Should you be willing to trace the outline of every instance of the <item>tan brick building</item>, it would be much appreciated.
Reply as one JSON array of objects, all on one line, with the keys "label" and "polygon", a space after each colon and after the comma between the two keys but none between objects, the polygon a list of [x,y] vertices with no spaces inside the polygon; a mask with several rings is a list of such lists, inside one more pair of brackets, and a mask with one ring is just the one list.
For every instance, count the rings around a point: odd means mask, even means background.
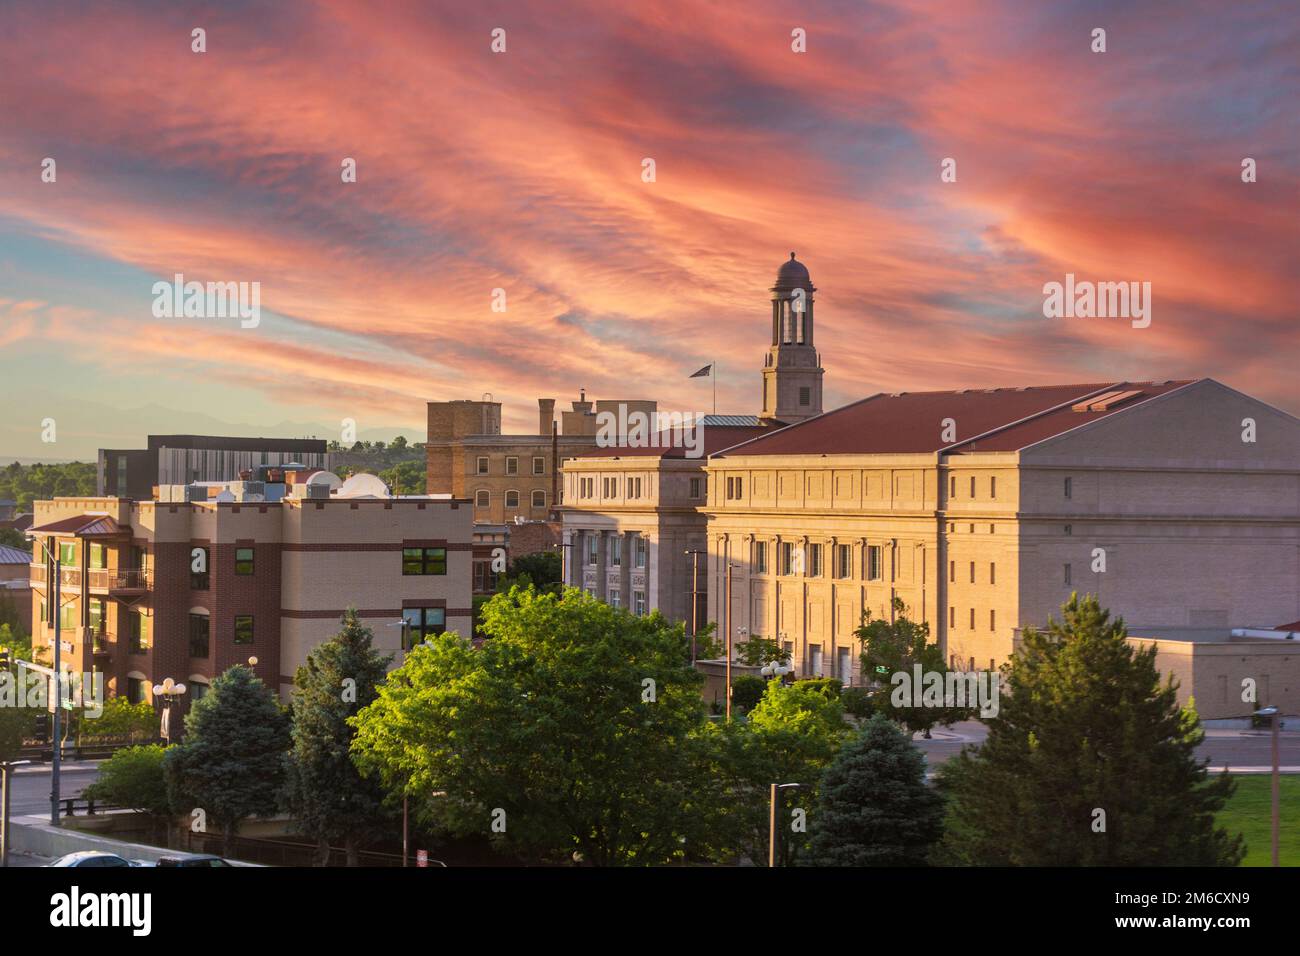
[{"label": "tan brick building", "polygon": [[554,399],[539,399],[538,432],[531,435],[502,435],[501,430],[501,402],[460,400],[427,403],[428,425],[426,448],[427,492],[469,499],[473,504],[475,522],[493,524],[549,520],[561,497],[560,470],[565,459],[596,450],[599,416],[606,411],[617,414],[619,407],[653,414],[656,403],[645,401],[588,401],[584,392],[561,417],[562,425],[556,422]]},{"label": "tan brick building", "polygon": [[888,617],[895,596],[926,622],[953,663],[983,668],[1008,657],[1019,627],[1042,624],[1073,591],[1094,593],[1138,635],[1175,640],[1216,640],[1229,628],[1300,619],[1300,421],[1209,379],[1189,382],[1129,383],[877,395],[725,451],[708,462],[709,605],[711,618],[724,624],[726,568],[732,566],[731,626],[776,639],[791,649],[798,672],[859,680],[855,631],[865,614]]},{"label": "tan brick building", "polygon": [[[337,633],[339,617],[352,604],[374,632],[376,647],[401,657],[402,634],[410,628],[412,638],[446,629],[469,635],[472,515],[468,502],[447,497],[285,497],[275,502],[241,490],[239,482],[216,500],[138,501],[127,498],[65,498],[36,502],[33,534],[61,558],[63,664],[76,672],[103,671],[109,692],[150,700],[152,684],[170,676],[201,694],[214,675],[256,656],[258,676],[285,695],[310,649]],[[38,546],[31,572],[36,643],[51,644],[53,637],[53,566]],[[192,486],[195,496],[207,497],[201,486]]]}]

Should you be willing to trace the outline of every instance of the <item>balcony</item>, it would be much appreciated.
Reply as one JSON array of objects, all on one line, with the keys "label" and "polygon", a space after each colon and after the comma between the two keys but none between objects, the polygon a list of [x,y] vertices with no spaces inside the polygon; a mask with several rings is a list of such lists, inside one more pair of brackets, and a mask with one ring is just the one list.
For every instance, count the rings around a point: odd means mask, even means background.
[{"label": "balcony", "polygon": [[[103,572],[107,575],[106,588],[111,593],[143,593],[151,588],[151,571],[146,569],[120,568],[112,572]],[[92,578],[92,587],[95,586]]]}]

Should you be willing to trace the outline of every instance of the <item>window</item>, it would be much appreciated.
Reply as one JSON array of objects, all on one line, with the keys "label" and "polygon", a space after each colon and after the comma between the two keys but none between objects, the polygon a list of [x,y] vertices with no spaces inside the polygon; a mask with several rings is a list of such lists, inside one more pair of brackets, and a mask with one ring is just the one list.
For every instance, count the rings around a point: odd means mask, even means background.
[{"label": "window", "polygon": [[950,559],[949,578],[950,583],[955,583],[955,561],[951,560]]},{"label": "window", "polygon": [[881,546],[869,546],[867,549],[868,565],[867,570],[867,580],[880,580],[882,576],[882,550]]},{"label": "window", "polygon": [[833,573],[836,578],[843,579],[852,577],[852,550],[849,544],[837,544],[835,548]]},{"label": "window", "polygon": [[809,646],[809,672],[812,677],[819,678],[822,676],[822,646],[819,644]]},{"label": "window", "polygon": [[59,545],[59,562],[64,567],[76,567],[76,545],[72,542],[61,542]]},{"label": "window", "polygon": [[644,591],[637,590],[633,592],[633,610],[635,615],[639,617],[645,616],[647,611],[645,593]]},{"label": "window", "polygon": [[608,599],[607,603],[614,608],[619,608],[621,605],[621,594],[619,589],[611,588],[608,592]]},{"label": "window", "polygon": [[476,507],[485,509],[489,507],[490,503],[490,492],[487,490],[476,490],[475,505]]},{"label": "window", "polygon": [[950,606],[949,613],[949,628],[955,628],[955,606]]},{"label": "window", "polygon": [[1064,526],[1064,534],[1067,536],[1072,536],[1072,525],[1068,524]]},{"label": "window", "polygon": [[505,507],[509,509],[516,509],[519,507],[520,495],[518,490],[509,490],[505,492]]},{"label": "window", "polygon": [[700,499],[702,496],[702,489],[703,485],[701,479],[697,477],[692,477],[689,482],[689,497],[692,499]]},{"label": "window", "polygon": [[443,633],[445,629],[445,608],[439,607],[420,608],[403,608],[402,616],[405,624],[403,650],[407,652],[430,637]]},{"label": "window", "polygon": [[145,682],[137,678],[127,678],[127,693],[128,699],[131,703],[136,704],[141,703],[145,701]]},{"label": "window", "polygon": [[488,462],[489,460],[487,456],[478,456],[476,460],[476,470],[477,474],[482,475],[488,474]]},{"label": "window", "polygon": [[415,575],[445,575],[447,571],[447,549],[443,547],[433,547],[429,548],[403,548],[402,557],[402,572],[404,576]]},{"label": "window", "polygon": [[191,590],[209,590],[209,578],[208,569],[209,553],[207,548],[191,548],[190,583]]},{"label": "window", "polygon": [[808,406],[811,402],[811,391],[810,387],[800,387],[799,392],[799,404],[802,406]]},{"label": "window", "polygon": [[106,622],[106,613],[105,602],[101,599],[91,598],[88,603],[88,627],[95,635],[102,635]]},{"label": "window", "polygon": [[254,548],[237,548],[235,555],[235,575],[248,576],[254,574]]},{"label": "window", "polygon": [[642,477],[627,478],[627,498],[642,498]]},{"label": "window", "polygon": [[546,493],[542,490],[534,490],[531,495],[532,507],[535,508],[545,508],[546,504]]},{"label": "window", "polygon": [[[976,616],[976,612],[974,608],[971,608],[969,618],[969,629],[974,630],[976,626],[975,618]],[[972,664],[972,670],[973,668],[973,662]]]},{"label": "window", "polygon": [[105,549],[103,544],[93,542],[89,544],[89,568],[94,569],[101,570],[106,568],[105,555]]},{"label": "window", "polygon": [[728,500],[740,500],[743,496],[743,479],[740,477],[729,477],[727,480],[727,491],[726,496]]},{"label": "window", "polygon": [[598,558],[598,537],[593,534],[589,534],[585,537],[587,548],[587,559],[585,563],[589,565],[593,565],[597,564]]},{"label": "window", "polygon": [[210,620],[208,615],[191,613],[189,617],[189,657],[204,659],[209,658]]},{"label": "window", "polygon": [[206,683],[195,681],[190,684],[189,691],[191,695],[191,699],[195,701],[199,700],[206,696],[211,687]]},{"label": "window", "polygon": [[808,569],[807,573],[809,577],[820,577],[822,574],[822,545],[818,543],[808,545]]},{"label": "window", "polygon": [[990,477],[990,498],[996,499],[997,493],[996,477]]},{"label": "window", "polygon": [[246,645],[254,643],[254,619],[252,615],[237,615],[234,619],[234,645]]},{"label": "window", "polygon": [[990,609],[989,616],[989,631],[995,631],[996,627],[995,610]]},{"label": "window", "polygon": [[793,570],[793,544],[789,542],[783,542],[779,545],[780,551],[780,574],[787,576],[791,575]]},{"label": "window", "polygon": [[543,475],[545,472],[545,458],[542,456],[534,456],[532,459],[532,475]]},{"label": "window", "polygon": [[635,562],[634,567],[638,569],[643,569],[647,566],[648,544],[648,540],[642,535],[635,536]]},{"label": "window", "polygon": [[989,569],[990,584],[992,585],[996,584],[996,565],[994,562],[990,562],[990,571]]},{"label": "window", "polygon": [[60,627],[66,633],[79,625],[79,610],[76,600],[59,608]]},{"label": "window", "polygon": [[973,475],[970,479],[970,496],[973,500],[976,496],[976,479]]},{"label": "window", "polygon": [[1068,586],[1072,583],[1072,569],[1071,565],[1066,563],[1063,570],[1064,584]]},{"label": "window", "polygon": [[975,562],[971,560],[969,567],[970,583],[975,583]]},{"label": "window", "polygon": [[518,470],[519,460],[517,456],[507,456],[505,472],[508,475],[518,475]]},{"label": "window", "polygon": [[957,480],[955,476],[950,478],[950,488],[949,495],[950,499],[955,499],[957,491]]},{"label": "window", "polygon": [[618,535],[612,535],[609,540],[609,557],[611,566],[616,567],[620,567],[622,562],[622,537]]},{"label": "window", "polygon": [[579,478],[579,497],[587,499],[594,497],[594,478]]},{"label": "window", "polygon": [[1066,477],[1064,480],[1064,497],[1068,499],[1072,497],[1072,478]]},{"label": "window", "polygon": [[757,574],[766,574],[768,569],[767,560],[767,553],[766,542],[759,541],[754,543],[754,569]]},{"label": "window", "polygon": [[493,571],[491,561],[475,561],[472,566],[473,575],[472,588],[473,592],[482,594],[494,592],[497,584],[497,573]]}]

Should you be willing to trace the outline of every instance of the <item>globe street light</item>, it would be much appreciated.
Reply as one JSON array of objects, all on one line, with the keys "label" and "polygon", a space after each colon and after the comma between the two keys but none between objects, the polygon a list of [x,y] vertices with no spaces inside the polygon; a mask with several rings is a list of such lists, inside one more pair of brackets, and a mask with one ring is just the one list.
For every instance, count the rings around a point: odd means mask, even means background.
[{"label": "globe street light", "polygon": [[1279,867],[1279,723],[1280,711],[1277,706],[1267,706],[1255,711],[1255,717],[1269,717],[1271,724],[1271,750],[1272,760],[1271,793],[1272,814],[1271,825],[1272,849],[1272,867]]},{"label": "globe street light", "polygon": [[185,684],[176,682],[168,676],[161,684],[152,685],[155,698],[161,698],[162,708],[160,734],[169,746],[171,741],[170,726],[170,716],[173,704],[187,689]]}]

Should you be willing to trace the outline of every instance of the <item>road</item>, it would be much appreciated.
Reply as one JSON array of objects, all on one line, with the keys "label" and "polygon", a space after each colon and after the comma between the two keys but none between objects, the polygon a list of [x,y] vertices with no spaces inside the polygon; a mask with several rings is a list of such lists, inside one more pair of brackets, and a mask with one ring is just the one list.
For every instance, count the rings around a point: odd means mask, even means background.
[{"label": "road", "polygon": [[[1271,742],[1269,731],[1207,730],[1205,739],[1197,751],[1199,758],[1210,760],[1210,767],[1215,770],[1225,767],[1233,771],[1259,771],[1271,768]],[[914,741],[932,767],[954,756],[964,745],[981,743],[986,737],[986,727],[976,720],[956,723],[950,728],[936,728],[930,741],[915,735]],[[1279,762],[1283,769],[1292,768],[1292,772],[1300,772],[1300,732],[1288,731],[1279,735]]]},{"label": "road", "polygon": [[[49,815],[50,806],[51,769],[49,763],[16,768],[12,776],[11,817],[35,814]],[[68,761],[61,766],[60,789],[63,798],[78,796],[95,778],[100,761]]]}]

